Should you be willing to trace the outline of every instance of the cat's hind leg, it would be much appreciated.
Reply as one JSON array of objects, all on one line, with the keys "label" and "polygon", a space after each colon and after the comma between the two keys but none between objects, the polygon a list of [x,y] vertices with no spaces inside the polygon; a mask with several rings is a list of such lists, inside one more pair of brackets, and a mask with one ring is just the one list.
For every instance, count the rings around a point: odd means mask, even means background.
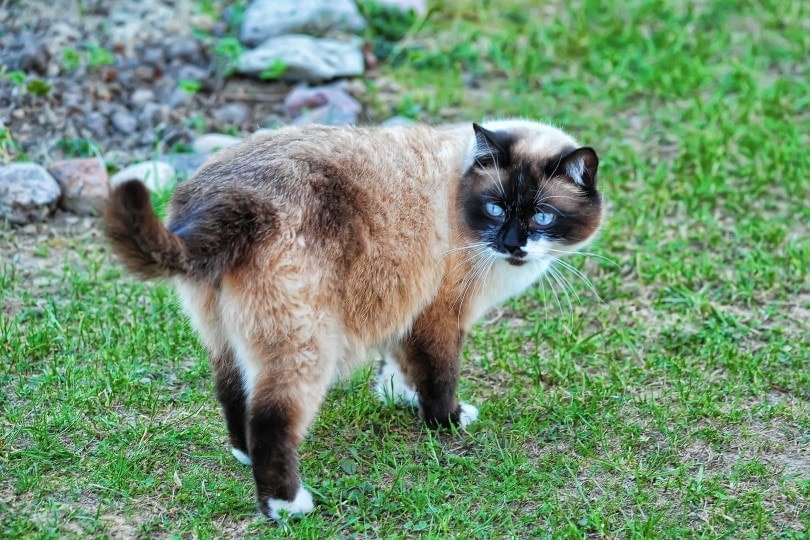
[{"label": "cat's hind leg", "polygon": [[307,513],[315,509],[312,496],[302,483],[299,471],[299,447],[316,415],[335,373],[339,358],[345,353],[345,342],[329,314],[312,312],[309,303],[292,296],[284,298],[282,292],[265,288],[260,293],[252,289],[259,280],[243,280],[232,285],[226,278],[222,286],[222,313],[239,370],[246,400],[245,417],[247,453],[250,459],[259,508],[268,517],[278,520],[285,513]]},{"label": "cat's hind leg", "polygon": [[217,397],[220,402],[229,434],[232,455],[242,464],[250,465],[245,432],[245,415],[246,399],[239,369],[225,329],[221,323],[218,302],[218,292],[216,288],[207,284],[185,280],[178,280],[176,288],[184,309],[209,353],[211,364],[215,376]]}]

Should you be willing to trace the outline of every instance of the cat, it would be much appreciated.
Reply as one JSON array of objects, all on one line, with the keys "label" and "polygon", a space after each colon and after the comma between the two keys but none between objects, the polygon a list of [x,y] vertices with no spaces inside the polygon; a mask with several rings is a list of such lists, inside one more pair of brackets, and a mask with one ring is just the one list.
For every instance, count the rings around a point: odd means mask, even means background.
[{"label": "cat", "polygon": [[298,448],[334,379],[358,366],[372,350],[381,351],[384,363],[375,387],[380,397],[415,406],[421,419],[430,426],[466,426],[477,419],[478,409],[456,399],[460,353],[465,333],[485,312],[529,287],[563,254],[575,251],[593,238],[603,220],[603,202],[596,185],[598,155],[555,127],[526,120],[500,120],[439,128],[417,125],[384,128],[290,127],[256,135],[211,157],[192,178],[180,184],[171,200],[165,225],[155,216],[147,189],[138,181],[125,182],[114,189],[105,217],[107,236],[124,265],[143,279],[172,278],[184,308],[209,353],[234,457],[252,468],[259,509],[270,518],[313,511],[313,499],[299,477]]}]

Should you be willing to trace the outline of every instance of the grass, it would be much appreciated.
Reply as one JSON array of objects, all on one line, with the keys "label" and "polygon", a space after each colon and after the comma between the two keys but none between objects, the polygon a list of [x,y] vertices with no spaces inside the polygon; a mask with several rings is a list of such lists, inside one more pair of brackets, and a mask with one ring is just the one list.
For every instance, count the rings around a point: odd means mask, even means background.
[{"label": "grass", "polygon": [[430,433],[409,412],[380,405],[369,390],[370,369],[336,385],[302,451],[304,478],[315,494],[318,509],[304,520],[277,526],[256,515],[249,471],[230,458],[205,356],[165,285],[139,284],[119,270],[97,232],[40,236],[30,231],[4,230],[0,240],[17,254],[2,261],[0,341],[0,537],[336,537],[610,537],[807,538],[810,533],[810,239],[810,63],[810,6],[800,1],[675,2],[650,0],[549,2],[460,0],[434,3],[432,13],[393,49],[381,76],[396,80],[405,91],[392,107],[370,80],[372,121],[397,113],[398,103],[425,121],[472,120],[484,115],[540,117],[562,126],[601,153],[600,182],[610,203],[610,217],[590,255],[569,260],[590,279],[596,294],[571,271],[562,271],[569,285],[546,281],[478,326],[466,344],[461,396],[481,407],[481,420],[467,433]]}]

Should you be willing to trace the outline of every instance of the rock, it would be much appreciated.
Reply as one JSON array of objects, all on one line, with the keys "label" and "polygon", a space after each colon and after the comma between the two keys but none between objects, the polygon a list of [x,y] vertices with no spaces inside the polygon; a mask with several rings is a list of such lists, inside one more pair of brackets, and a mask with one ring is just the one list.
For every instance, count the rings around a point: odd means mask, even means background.
[{"label": "rock", "polygon": [[231,125],[238,125],[243,123],[247,118],[249,112],[247,106],[241,103],[230,103],[212,111],[213,118],[220,122]]},{"label": "rock", "polygon": [[245,10],[240,31],[240,40],[249,45],[255,45],[270,37],[286,34],[308,34],[322,36],[331,31],[355,33],[365,29],[366,23],[352,0],[254,0]]},{"label": "rock", "polygon": [[237,68],[240,73],[258,75],[275,63],[280,62],[288,67],[281,78],[287,80],[329,80],[337,77],[356,76],[364,73],[364,62],[361,44],[355,41],[343,41],[325,38],[315,38],[303,35],[288,35],[268,39],[256,48],[242,53],[237,62]]},{"label": "rock", "polygon": [[50,57],[50,53],[44,40],[39,38],[30,31],[24,29],[16,38],[11,41],[0,55],[0,64],[4,65],[8,71],[16,70],[28,72],[29,71],[36,71],[43,74],[47,69]]},{"label": "rock", "polygon": [[89,138],[101,139],[106,138],[108,121],[104,113],[98,111],[94,111],[85,115],[83,121],[84,127],[89,131],[92,136]]},{"label": "rock", "polygon": [[402,116],[398,115],[387,119],[379,124],[383,127],[406,126],[411,125],[417,122],[409,118]]},{"label": "rock", "polygon": [[222,134],[210,133],[199,136],[193,141],[192,146],[195,152],[199,154],[210,154],[215,152],[220,149],[232,146],[241,142],[242,138]]},{"label": "rock", "polygon": [[44,167],[33,163],[14,163],[0,168],[0,218],[6,219],[12,223],[22,225],[45,220],[57,206],[61,192],[58,183]]},{"label": "rock", "polygon": [[190,177],[205,161],[210,156],[205,154],[189,153],[174,153],[161,156],[158,160],[169,164],[175,169],[178,180],[184,180]]},{"label": "rock", "polygon": [[57,181],[61,189],[60,206],[65,210],[78,215],[88,215],[97,214],[101,212],[109,198],[110,190],[109,178],[103,161],[97,158],[85,158],[64,160],[55,162],[49,167],[49,171]]},{"label": "rock", "polygon": [[123,108],[119,108],[113,112],[110,118],[111,124],[120,132],[126,134],[131,134],[137,129],[138,121],[129,111]]},{"label": "rock", "polygon": [[195,64],[202,65],[206,63],[201,46],[195,39],[185,38],[173,42],[170,46],[168,52],[169,59],[178,59]]},{"label": "rock", "polygon": [[207,69],[191,64],[184,64],[176,71],[176,79],[179,81],[186,80],[191,81],[195,81],[203,83],[209,80],[210,76],[209,72]]},{"label": "rock", "polygon": [[150,102],[144,104],[138,118],[140,123],[145,126],[155,126],[168,120],[170,115],[170,109],[168,105]]},{"label": "rock", "polygon": [[329,85],[314,88],[300,87],[293,90],[284,100],[284,109],[287,114],[294,119],[292,125],[320,124],[335,125],[354,125],[361,110],[360,103],[343,90],[339,85]]},{"label": "rock", "polygon": [[132,106],[142,110],[148,103],[152,103],[156,100],[156,96],[153,90],[146,88],[138,88],[131,94],[130,98],[130,102]]},{"label": "rock", "polygon": [[112,176],[110,180],[110,184],[113,188],[126,181],[136,179],[142,181],[151,192],[165,191],[174,187],[176,174],[174,169],[170,164],[159,161],[148,161],[129,166]]}]

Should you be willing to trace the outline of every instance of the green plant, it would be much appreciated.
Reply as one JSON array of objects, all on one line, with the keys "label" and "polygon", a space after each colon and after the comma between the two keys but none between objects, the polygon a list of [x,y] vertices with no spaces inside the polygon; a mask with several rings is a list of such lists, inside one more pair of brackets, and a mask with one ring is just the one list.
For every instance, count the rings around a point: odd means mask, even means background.
[{"label": "green plant", "polygon": [[9,129],[4,127],[0,127],[0,160],[4,163],[8,163],[17,160],[25,160],[27,156],[23,147],[20,143],[13,138]]},{"label": "green plant", "polygon": [[357,5],[359,10],[369,24],[365,36],[372,42],[374,55],[380,59],[388,58],[397,42],[403,39],[414,26],[417,20],[417,14],[412,10],[403,10],[398,7],[379,3],[373,0],[358,0]]},{"label": "green plant", "polygon": [[73,48],[66,48],[62,50],[62,64],[64,69],[68,71],[76,69],[80,66],[82,62],[82,58],[81,53],[77,50]]},{"label": "green plant", "polygon": [[92,43],[88,43],[86,46],[88,67],[95,68],[105,65],[113,65],[115,59],[113,53],[109,50]]},{"label": "green plant", "polygon": [[75,158],[101,156],[101,151],[99,145],[94,141],[84,138],[60,138],[56,143],[56,147],[67,157]]},{"label": "green plant", "polygon": [[280,60],[276,59],[264,70],[258,75],[261,80],[272,80],[281,78],[284,74],[288,68],[287,64]]},{"label": "green plant", "polygon": [[182,79],[178,81],[178,86],[185,92],[189,94],[194,94],[198,92],[202,87],[202,83],[198,81],[194,80],[186,79]]},{"label": "green plant", "polygon": [[26,90],[32,94],[38,96],[43,96],[49,94],[52,88],[51,85],[41,79],[37,78],[33,78],[27,82],[26,86]]}]

